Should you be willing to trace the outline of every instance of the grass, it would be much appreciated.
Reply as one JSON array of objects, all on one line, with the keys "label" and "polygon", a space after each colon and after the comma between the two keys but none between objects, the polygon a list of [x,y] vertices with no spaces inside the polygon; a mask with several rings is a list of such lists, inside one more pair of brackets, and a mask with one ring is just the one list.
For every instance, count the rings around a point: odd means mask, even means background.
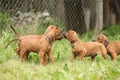
[{"label": "grass", "polygon": [[[19,62],[19,59],[17,55],[14,50],[17,46],[16,42],[12,44],[6,49],[5,50],[5,46],[10,39],[15,36],[14,33],[9,32],[11,31],[5,31],[4,30],[3,35],[0,40],[0,80],[120,80],[120,57],[118,57],[118,61],[116,62],[111,61],[110,56],[109,59],[105,60],[103,58],[101,55],[98,55],[92,63],[91,59],[89,57],[85,57],[82,61],[78,61],[78,59],[76,59],[72,62],[69,62],[69,58],[71,54],[71,47],[69,41],[65,39],[60,40],[62,41],[57,41],[53,44],[52,53],[55,59],[55,64],[49,63],[45,66],[43,66],[39,65],[39,57],[37,54],[31,53],[29,56],[29,60],[22,63]],[[120,31],[119,33],[120,27],[118,26],[113,26],[103,31],[104,35],[105,33],[111,41],[120,40]],[[96,36],[91,32],[87,32],[85,35],[81,36],[79,36],[82,41],[90,41]],[[116,29],[118,30],[116,33]]]}]

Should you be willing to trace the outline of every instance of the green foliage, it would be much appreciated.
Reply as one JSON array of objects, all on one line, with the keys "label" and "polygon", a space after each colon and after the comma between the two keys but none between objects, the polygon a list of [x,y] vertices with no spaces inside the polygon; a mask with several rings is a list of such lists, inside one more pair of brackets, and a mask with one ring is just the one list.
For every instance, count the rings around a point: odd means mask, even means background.
[{"label": "green foliage", "polygon": [[108,36],[109,39],[115,41],[116,40],[120,40],[120,25],[111,25],[111,26],[107,28],[107,29],[102,32],[104,34],[107,36]]},{"label": "green foliage", "polygon": [[[120,57],[118,57],[118,61],[116,62],[111,61],[110,57],[106,60],[105,61],[101,55],[98,55],[92,63],[91,59],[89,57],[85,57],[82,61],[80,61],[77,59],[76,58],[73,62],[69,62],[69,58],[71,54],[71,46],[68,40],[67,39],[63,39],[59,41],[54,42],[53,46],[52,47],[52,55],[53,55],[55,59],[55,64],[49,63],[45,66],[43,66],[39,65],[39,55],[34,53],[31,53],[28,60],[23,62],[23,63],[20,62],[18,57],[14,49],[17,47],[17,42],[12,43],[6,50],[5,47],[6,45],[15,35],[9,31],[2,31],[3,35],[0,40],[0,80],[119,80],[120,78],[120,69],[119,71],[120,65]],[[119,32],[117,32],[116,33],[116,29],[119,31],[120,28],[116,26],[114,26],[103,31],[108,37],[111,40],[120,40],[119,36],[120,36]],[[79,36],[81,41],[91,41],[95,36],[92,31],[91,31],[81,36]],[[112,30],[113,32],[111,32]],[[115,33],[113,33],[114,31]],[[45,24],[44,25],[45,27]]]},{"label": "green foliage", "polygon": [[9,15],[4,14],[6,13],[1,13],[0,11],[0,27],[1,29],[5,29],[8,24],[10,21],[10,20],[8,16]]},{"label": "green foliage", "polygon": [[84,34],[82,35],[79,35],[81,41],[92,41],[95,36],[96,36],[93,31],[89,31]]}]

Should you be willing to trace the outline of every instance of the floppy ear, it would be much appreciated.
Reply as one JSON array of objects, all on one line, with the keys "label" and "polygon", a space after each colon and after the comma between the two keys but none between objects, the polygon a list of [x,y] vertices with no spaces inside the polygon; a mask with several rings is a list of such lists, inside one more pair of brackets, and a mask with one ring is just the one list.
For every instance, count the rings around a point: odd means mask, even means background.
[{"label": "floppy ear", "polygon": [[52,30],[51,32],[50,30],[48,34],[49,36],[53,41],[57,39],[58,39],[59,36],[61,32],[59,29],[53,26],[52,28],[51,26]]},{"label": "floppy ear", "polygon": [[77,39],[77,35],[73,32],[71,32],[70,35],[71,35],[70,38],[71,40],[69,41],[76,41]]},{"label": "floppy ear", "polygon": [[49,34],[47,34],[47,39],[48,37],[50,41],[54,41],[55,39],[55,34],[53,32],[49,32]]},{"label": "floppy ear", "polygon": [[107,46],[109,43],[110,42],[106,39],[105,41],[104,39],[104,44],[107,48]]},{"label": "floppy ear", "polygon": [[60,31],[59,30],[55,30],[55,35],[59,35]]},{"label": "floppy ear", "polygon": [[48,27],[45,32],[45,34],[49,32],[55,28],[55,27],[51,25],[49,26]]},{"label": "floppy ear", "polygon": [[99,40],[104,44],[104,37],[102,36],[98,38],[100,39]]},{"label": "floppy ear", "polygon": [[104,44],[104,40],[105,38],[104,37],[100,35],[100,36],[97,37],[97,39],[100,43]]}]

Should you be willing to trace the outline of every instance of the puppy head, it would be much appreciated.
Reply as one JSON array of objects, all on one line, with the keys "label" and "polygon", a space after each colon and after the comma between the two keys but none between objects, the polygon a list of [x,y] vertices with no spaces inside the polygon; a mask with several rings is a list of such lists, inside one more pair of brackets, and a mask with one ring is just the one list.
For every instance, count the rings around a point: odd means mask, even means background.
[{"label": "puppy head", "polygon": [[78,39],[77,33],[74,31],[73,30],[69,30],[69,31],[64,33],[64,37],[66,38],[71,42],[79,40]]},{"label": "puppy head", "polygon": [[56,26],[55,33],[55,40],[61,40],[63,37],[62,31],[58,28]]},{"label": "puppy head", "polygon": [[105,35],[101,34],[97,36],[93,41],[101,43],[105,45],[105,46],[108,45],[109,41]]},{"label": "puppy head", "polygon": [[45,34],[46,34],[55,29],[56,29],[56,26],[54,25],[49,25],[45,32]]},{"label": "puppy head", "polygon": [[61,33],[62,31],[54,25],[50,25],[50,27],[49,25],[45,32],[45,34],[48,38],[49,37],[50,40],[52,41],[59,40],[63,38],[63,35]]}]

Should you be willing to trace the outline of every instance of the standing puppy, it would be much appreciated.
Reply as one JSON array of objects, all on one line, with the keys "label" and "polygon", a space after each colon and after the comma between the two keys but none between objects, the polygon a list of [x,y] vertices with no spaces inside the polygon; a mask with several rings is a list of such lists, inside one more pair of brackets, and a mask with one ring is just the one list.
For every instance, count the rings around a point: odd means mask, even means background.
[{"label": "standing puppy", "polygon": [[39,54],[40,58],[40,64],[44,65],[46,61],[45,58],[46,60],[46,54],[48,57],[52,62],[53,64],[54,60],[54,59],[52,55],[51,56],[51,51],[52,45],[55,40],[58,40],[62,38],[61,30],[59,29],[54,25],[50,25],[47,29],[44,35],[43,35],[39,38],[25,38],[21,37],[23,38],[18,38],[19,42],[18,44],[19,48],[16,49],[16,51],[19,56],[21,62],[28,56],[30,52],[34,52]]},{"label": "standing puppy", "polygon": [[108,39],[105,35],[101,34],[97,36],[93,41],[101,43],[106,47],[108,53],[113,61],[116,61],[117,59],[117,55],[119,55],[120,53],[120,41],[112,42],[108,40]]},{"label": "standing puppy", "polygon": [[76,32],[72,30],[69,31],[64,34],[64,35],[70,42],[72,46],[72,57],[71,55],[70,60],[73,61],[73,59],[77,56],[78,56],[80,61],[81,59],[82,61],[83,57],[88,56],[92,57],[90,58],[94,60],[94,59],[97,54],[101,54],[104,58],[105,60],[107,57],[107,52],[105,47],[103,47],[105,46],[101,44],[96,42],[81,42],[78,37]]}]

